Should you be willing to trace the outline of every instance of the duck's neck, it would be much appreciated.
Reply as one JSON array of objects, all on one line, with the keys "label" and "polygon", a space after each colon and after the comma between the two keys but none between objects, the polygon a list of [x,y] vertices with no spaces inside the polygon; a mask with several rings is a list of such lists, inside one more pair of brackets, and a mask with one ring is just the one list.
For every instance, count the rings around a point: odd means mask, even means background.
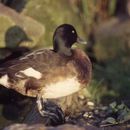
[{"label": "duck's neck", "polygon": [[65,44],[66,46],[65,41],[64,43],[61,39],[60,41],[55,40],[54,43],[54,47],[53,47],[55,52],[60,53],[58,54],[62,54],[66,56],[71,56],[72,55],[72,51],[70,47],[66,47]]}]

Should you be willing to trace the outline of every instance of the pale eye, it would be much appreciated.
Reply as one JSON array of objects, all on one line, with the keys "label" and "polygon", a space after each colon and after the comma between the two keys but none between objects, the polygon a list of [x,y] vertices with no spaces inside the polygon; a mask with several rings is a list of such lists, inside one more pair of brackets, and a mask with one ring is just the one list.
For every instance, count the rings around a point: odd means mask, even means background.
[{"label": "pale eye", "polygon": [[73,29],[72,31],[73,35],[75,32]]}]

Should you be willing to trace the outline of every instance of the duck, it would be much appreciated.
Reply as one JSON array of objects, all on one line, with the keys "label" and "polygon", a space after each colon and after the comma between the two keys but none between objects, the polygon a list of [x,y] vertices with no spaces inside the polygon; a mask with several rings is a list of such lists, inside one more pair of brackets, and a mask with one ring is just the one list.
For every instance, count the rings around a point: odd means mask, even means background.
[{"label": "duck", "polygon": [[72,48],[72,46],[76,43],[81,43],[85,44],[86,42],[83,41],[78,35],[75,28],[70,24],[63,24],[59,26],[58,26],[55,31],[53,37],[53,49],[41,49],[30,52],[20,57],[2,64],[0,68],[0,84],[5,87],[9,89],[12,89],[23,95],[31,97],[37,97],[39,94],[42,98],[47,99],[54,99],[70,95],[77,92],[88,85],[91,79],[92,75],[92,65],[90,60],[86,53],[82,50],[77,48]]}]

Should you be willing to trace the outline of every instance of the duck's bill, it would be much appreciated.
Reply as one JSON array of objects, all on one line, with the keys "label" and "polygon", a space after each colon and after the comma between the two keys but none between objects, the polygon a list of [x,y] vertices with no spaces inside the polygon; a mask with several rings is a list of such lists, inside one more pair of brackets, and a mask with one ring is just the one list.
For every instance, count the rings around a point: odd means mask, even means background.
[{"label": "duck's bill", "polygon": [[79,37],[77,39],[77,43],[83,44],[87,44],[87,42]]}]

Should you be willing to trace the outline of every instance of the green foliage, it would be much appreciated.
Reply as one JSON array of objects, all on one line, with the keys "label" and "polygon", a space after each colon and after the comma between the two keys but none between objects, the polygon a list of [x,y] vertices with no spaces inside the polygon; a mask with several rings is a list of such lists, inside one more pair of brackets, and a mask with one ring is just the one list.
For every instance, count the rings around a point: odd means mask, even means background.
[{"label": "green foliage", "polygon": [[[109,94],[109,91],[113,91],[115,93],[114,98],[119,100],[118,97],[121,100],[126,100],[130,98],[129,92],[130,94],[130,78],[129,80],[130,74],[130,59],[129,61],[130,54],[130,50],[129,43],[130,39],[129,38],[129,34],[130,30],[129,29],[129,25],[130,21],[128,20],[120,22],[119,20],[115,18],[113,19],[112,19],[101,26],[99,28],[96,33],[96,42],[94,47],[94,51],[96,59],[97,59],[97,63],[93,65],[94,67],[94,78],[96,81],[100,81],[102,80],[106,87]],[[103,95],[103,99],[104,101],[104,97]],[[102,87],[104,87],[103,84]]]},{"label": "green foliage", "polygon": [[118,97],[119,96],[115,91],[111,89],[112,90],[107,89],[109,88],[107,87],[105,82],[103,78],[102,81],[100,78],[97,82],[97,79],[96,79],[92,80],[92,81],[90,85],[87,90],[88,90],[86,93],[86,94],[90,99],[91,97],[91,100],[97,103],[98,103],[102,102],[106,104],[112,101],[113,99]]},{"label": "green foliage", "polygon": [[[97,81],[103,80],[104,84],[106,84],[108,92],[110,91],[114,91],[116,97],[118,94],[120,98],[125,99],[129,98],[130,88],[129,89],[130,82],[130,78],[129,80],[130,74],[130,62],[128,61],[129,57],[128,59],[129,56],[123,56],[121,57],[120,55],[120,57],[109,60],[107,60],[104,64],[104,66],[100,65],[95,65],[94,67],[94,71],[95,75],[94,76]],[[103,84],[102,87],[104,87]]]},{"label": "green foliage", "polygon": [[[103,125],[104,123],[107,124],[107,123],[115,125],[115,124],[119,124],[124,123],[128,121],[130,121],[130,109],[123,103],[119,104],[119,106],[116,102],[112,102],[107,109],[107,113],[110,113],[108,114],[112,116],[112,117],[108,117],[104,120],[102,122]],[[115,115],[113,116],[111,115]]]}]

